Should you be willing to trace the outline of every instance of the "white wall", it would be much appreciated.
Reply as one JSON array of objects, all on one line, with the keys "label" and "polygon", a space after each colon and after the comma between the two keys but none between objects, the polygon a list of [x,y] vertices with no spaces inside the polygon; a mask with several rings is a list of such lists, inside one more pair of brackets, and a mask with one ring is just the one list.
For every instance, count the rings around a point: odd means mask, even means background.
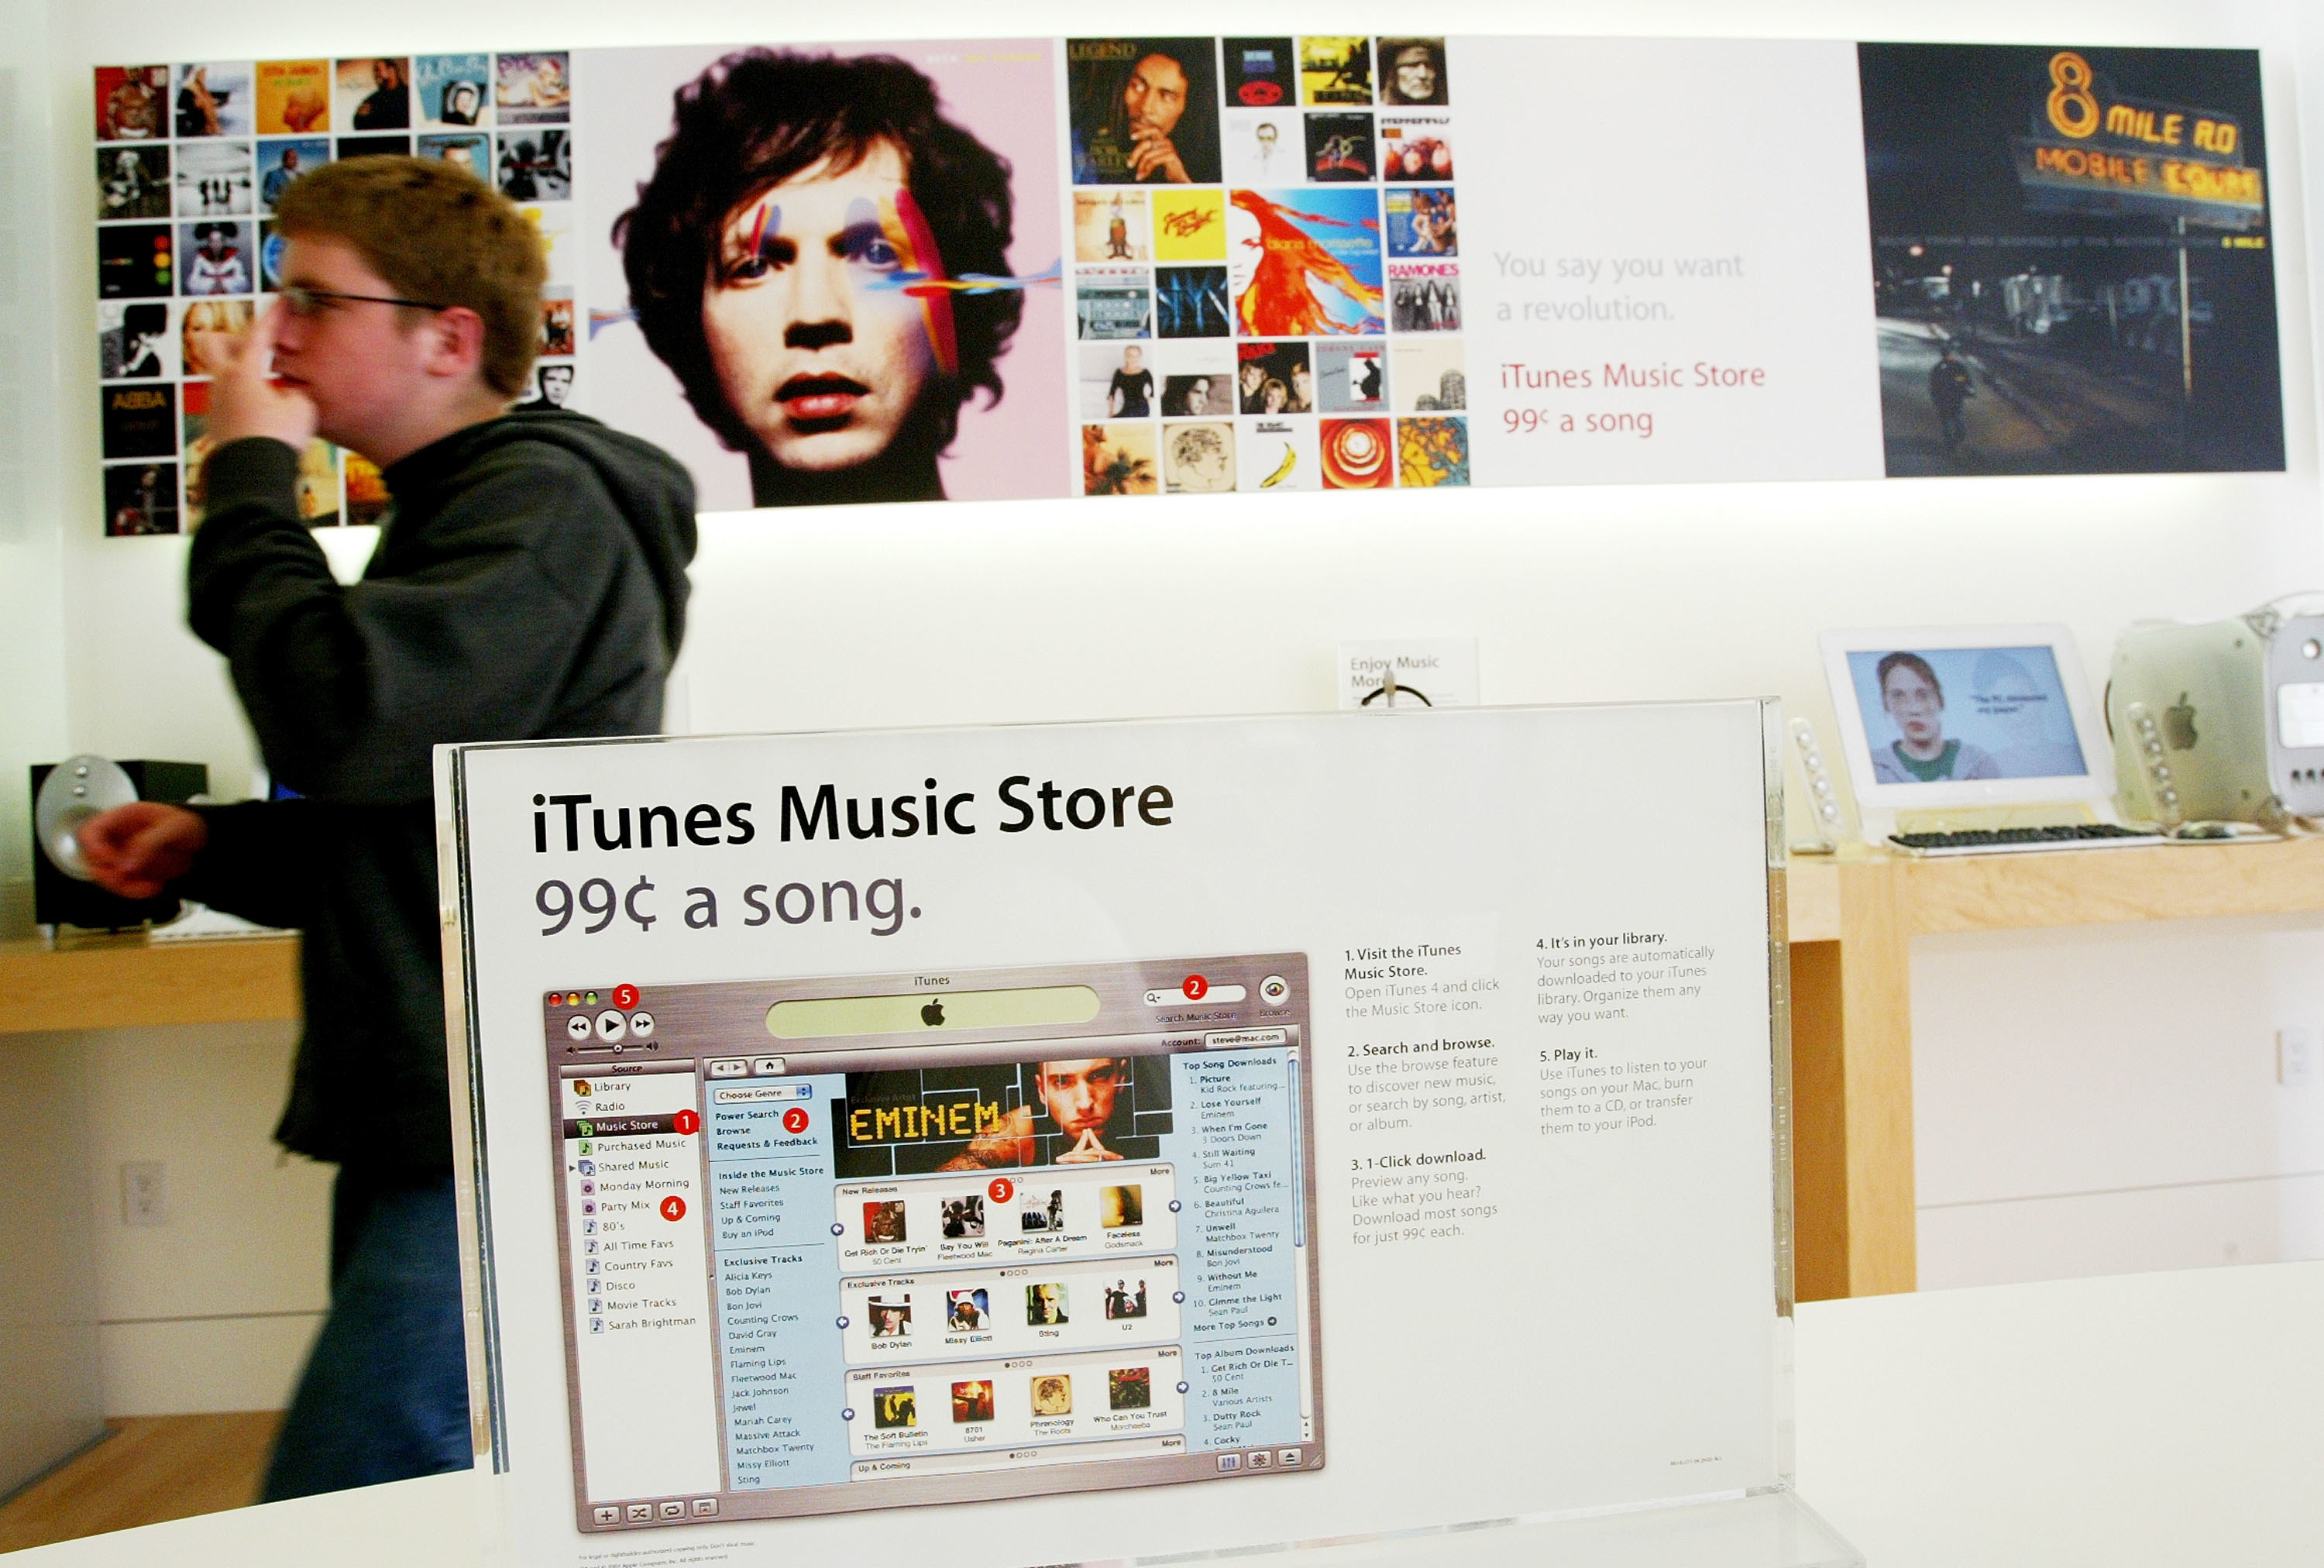
[{"label": "white wall", "polygon": [[[272,1143],[298,1029],[283,1025],[117,1029],[87,1037],[88,1081],[98,1111],[91,1142],[100,1357],[106,1413],[117,1416],[274,1408],[285,1404],[327,1302],[329,1167],[286,1156]],[[165,1224],[134,1227],[124,1222],[120,1167],[129,1161],[162,1163]]]},{"label": "white wall", "polygon": [[[27,0],[5,0],[0,6],[0,940],[25,926],[30,825],[26,766],[55,757],[66,733],[61,565],[54,495],[34,455],[45,447],[51,388],[46,172],[49,65],[45,7]],[[71,1249],[81,1232],[73,1202],[87,1185],[85,1061],[69,1038],[0,1037],[0,1071],[9,1088],[0,1102],[0,1140],[19,1154],[0,1193],[0,1342],[9,1370],[0,1387],[0,1495],[26,1480],[39,1467],[95,1435],[103,1413],[91,1388],[97,1358],[93,1268]]]},{"label": "white wall", "polygon": [[[2074,626],[2096,677],[2121,625],[2141,616],[2215,617],[2323,580],[2303,161],[2324,164],[2324,125],[2302,140],[2294,67],[2324,91],[2324,51],[2301,33],[2296,0],[2192,7],[2170,0],[1969,0],[1949,6],[1776,0],[1531,5],[1456,2],[1427,7],[1428,25],[1446,30],[2264,46],[2290,470],[2282,475],[1564,489],[864,509],[707,520],[686,673],[693,728],[782,728],[1235,712],[1329,706],[1331,650],[1342,638],[1474,634],[1489,702],[1776,695],[1828,721],[1812,638],[1840,623],[2061,620]],[[55,200],[11,209],[51,212],[58,437],[22,447],[55,488],[24,511],[18,543],[0,520],[0,658],[30,702],[0,715],[0,761],[73,748],[208,761],[221,789],[245,778],[251,752],[217,660],[181,629],[182,540],[99,538],[93,356],[85,351],[94,281],[84,108],[91,64],[137,59],[770,38],[803,13],[690,1],[570,0],[553,13],[504,0],[409,0],[395,8],[290,9],[257,0],[48,5]],[[312,1307],[320,1185],[280,1196],[309,1206],[236,1265],[247,1287],[211,1327],[172,1329],[171,1356],[224,1360],[250,1340],[254,1314]],[[2080,936],[2013,940],[2008,965],[1950,954],[1916,964],[1916,995],[1977,1019],[2026,1013],[2054,965],[2095,961]],[[276,1091],[256,1070],[210,1071],[199,1055],[142,1048],[140,1084],[259,1150]],[[977,12],[918,0],[855,15],[867,37],[1084,29],[1087,7],[1050,2]],[[1170,26],[1187,32],[1412,25],[1410,4],[1231,5],[1208,0],[1173,10]],[[211,1286],[161,1259],[113,1247],[106,1287],[193,1324]],[[1978,1166],[1986,1142],[2027,1132],[1969,1117],[1925,1124],[1922,1154],[1931,1174]],[[2177,963],[2180,932],[2117,933],[2106,961],[2143,974]],[[20,801],[0,789],[0,876],[21,873]],[[185,1399],[263,1402],[281,1386],[272,1363],[230,1390],[180,1390]],[[1956,1068],[1953,1029],[1932,1020],[1920,1056],[1932,1085]],[[101,1148],[129,1148],[139,1131],[126,1103],[99,1106]],[[2172,1084],[2173,1095],[2235,1095],[2241,1065]],[[186,1225],[225,1223],[224,1194],[186,1194]],[[2104,1267],[2181,1261],[2134,1249]],[[121,1388],[130,1337],[108,1337]],[[2065,1034],[2087,1052],[2100,1037],[2070,1021]],[[808,36],[831,28],[820,14],[795,23]]]},{"label": "white wall", "polygon": [[1923,937],[1914,946],[1913,1011],[1921,1283],[1926,1288],[2324,1256],[2324,1085],[2279,1084],[2275,1031],[2288,1027],[2324,1032],[2324,918],[2254,918],[2061,930],[2029,946],[2016,932]]},{"label": "white wall", "polygon": [[53,311],[49,183],[50,66],[46,8],[29,0],[9,0],[0,12],[0,938],[24,922],[17,885],[29,876],[29,793],[23,783],[28,765],[56,759],[67,732],[64,669],[62,536],[53,466],[39,459],[55,442]]}]

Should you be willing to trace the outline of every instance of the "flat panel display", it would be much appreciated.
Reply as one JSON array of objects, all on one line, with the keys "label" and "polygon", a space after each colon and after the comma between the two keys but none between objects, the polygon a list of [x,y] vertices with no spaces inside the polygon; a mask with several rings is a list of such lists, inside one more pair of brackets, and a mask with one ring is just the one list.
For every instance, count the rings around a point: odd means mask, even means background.
[{"label": "flat panel display", "polygon": [[2089,697],[2072,632],[2062,624],[1850,629],[1822,632],[1819,640],[1850,781],[1859,804],[1884,812],[2073,803],[2103,813],[2114,788],[2113,761],[2106,733]]},{"label": "flat panel display", "polygon": [[2043,646],[1855,651],[1847,656],[1860,719],[1867,731],[1875,781],[1885,784],[1939,783],[1962,780],[2077,777],[2088,771],[2052,649]]}]

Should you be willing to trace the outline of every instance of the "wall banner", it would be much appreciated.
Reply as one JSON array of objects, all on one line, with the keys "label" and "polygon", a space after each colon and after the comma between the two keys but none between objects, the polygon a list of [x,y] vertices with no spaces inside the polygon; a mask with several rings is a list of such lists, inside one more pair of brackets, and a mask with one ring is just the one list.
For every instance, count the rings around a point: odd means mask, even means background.
[{"label": "wall banner", "polygon": [[[106,531],[168,534],[198,524],[208,386],[191,333],[246,320],[280,281],[272,206],[289,182],[328,160],[389,152],[448,159],[494,180],[540,224],[551,273],[530,403],[576,408],[666,445],[694,470],[706,511],[843,502],[1935,475],[2273,470],[2284,461],[2259,61],[2252,51],[1286,34],[680,47],[105,66],[94,73],[101,444]],[[319,443],[305,456],[302,500],[316,523],[376,521],[386,496],[369,464]]]}]

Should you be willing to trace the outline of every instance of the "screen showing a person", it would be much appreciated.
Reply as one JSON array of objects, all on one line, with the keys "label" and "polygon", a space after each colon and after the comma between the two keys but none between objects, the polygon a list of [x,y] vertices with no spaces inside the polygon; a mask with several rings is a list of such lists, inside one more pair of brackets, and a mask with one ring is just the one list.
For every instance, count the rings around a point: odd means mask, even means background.
[{"label": "screen showing a person", "polygon": [[600,1531],[1316,1470],[1322,1456],[1306,960],[1278,954],[1172,963],[660,987],[597,986],[546,998],[576,1502],[582,1529]]},{"label": "screen showing a person", "polygon": [[1846,656],[1871,757],[1874,783],[1884,785],[2079,777],[2088,770],[2052,648],[2040,646],[1850,650]]}]

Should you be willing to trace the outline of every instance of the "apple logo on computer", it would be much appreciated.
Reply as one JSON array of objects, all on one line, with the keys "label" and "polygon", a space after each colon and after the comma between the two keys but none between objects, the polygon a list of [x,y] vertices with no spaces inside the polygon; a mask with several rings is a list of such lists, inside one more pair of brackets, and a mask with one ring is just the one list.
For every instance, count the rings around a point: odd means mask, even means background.
[{"label": "apple logo on computer", "polygon": [[2166,742],[2172,751],[2187,751],[2195,748],[2199,739],[2194,722],[2196,710],[2189,702],[2189,693],[2181,691],[2178,703],[2164,709],[2163,725]]},{"label": "apple logo on computer", "polygon": [[943,1004],[940,998],[929,1001],[921,1008],[920,1014],[924,1023],[929,1027],[941,1027],[945,1021]]}]

